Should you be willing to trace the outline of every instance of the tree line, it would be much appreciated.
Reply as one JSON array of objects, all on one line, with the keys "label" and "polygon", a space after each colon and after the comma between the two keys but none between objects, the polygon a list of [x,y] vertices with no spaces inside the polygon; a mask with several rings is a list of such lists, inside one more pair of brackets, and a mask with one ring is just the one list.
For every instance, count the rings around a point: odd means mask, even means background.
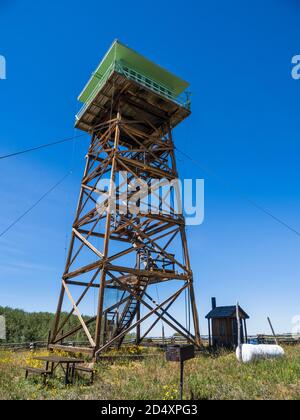
[{"label": "tree line", "polygon": [[[21,343],[41,341],[47,341],[49,333],[52,327],[54,319],[54,314],[46,312],[35,312],[31,313],[18,309],[13,309],[9,307],[0,307],[0,316],[4,316],[6,329],[6,340],[0,340],[3,343]],[[72,316],[65,328],[68,330],[78,325],[78,317]],[[85,334],[81,331],[72,336],[71,340],[78,341],[86,341]],[[67,314],[63,312],[62,317],[67,316]]]}]

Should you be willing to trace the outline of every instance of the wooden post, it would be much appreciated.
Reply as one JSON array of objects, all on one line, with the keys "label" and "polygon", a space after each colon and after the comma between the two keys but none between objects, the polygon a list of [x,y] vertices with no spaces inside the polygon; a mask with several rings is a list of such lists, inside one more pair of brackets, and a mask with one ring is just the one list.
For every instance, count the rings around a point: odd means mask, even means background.
[{"label": "wooden post", "polygon": [[211,332],[211,321],[212,320],[208,319],[208,329],[209,343],[209,347],[212,347]]},{"label": "wooden post", "polygon": [[247,328],[246,319],[244,319],[244,324],[245,338],[245,343],[248,344],[248,335]]},{"label": "wooden post", "polygon": [[183,398],[183,394],[184,378],[184,361],[181,360],[180,363],[180,399],[182,402]]},{"label": "wooden post", "polygon": [[273,335],[275,340],[276,345],[278,345],[278,340],[273,327],[272,323],[270,318],[268,317],[267,319],[271,329]]},{"label": "wooden post", "polygon": [[240,319],[239,308],[239,304],[237,301],[236,310],[237,328],[238,341],[239,357],[240,362],[242,359],[242,352],[241,335],[241,328]]},{"label": "wooden post", "polygon": [[164,323],[162,323],[162,343],[164,347],[165,345],[165,332]]}]

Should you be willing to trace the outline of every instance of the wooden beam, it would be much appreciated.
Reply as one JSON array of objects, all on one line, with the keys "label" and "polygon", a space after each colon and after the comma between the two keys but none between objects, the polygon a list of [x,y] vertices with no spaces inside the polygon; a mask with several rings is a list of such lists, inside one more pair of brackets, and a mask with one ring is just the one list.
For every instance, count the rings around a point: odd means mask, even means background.
[{"label": "wooden beam", "polygon": [[79,320],[82,325],[83,329],[84,330],[89,341],[92,347],[95,347],[95,343],[91,336],[89,331],[81,315],[79,310],[76,305],[65,281],[63,281],[63,285],[68,296],[73,306],[75,312]]}]

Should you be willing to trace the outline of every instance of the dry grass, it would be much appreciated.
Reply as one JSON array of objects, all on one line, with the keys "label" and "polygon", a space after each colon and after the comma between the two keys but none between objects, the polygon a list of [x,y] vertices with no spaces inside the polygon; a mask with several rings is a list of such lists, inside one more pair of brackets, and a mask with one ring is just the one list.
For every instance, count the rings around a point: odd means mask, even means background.
[{"label": "dry grass", "polygon": [[[90,400],[124,399],[141,400],[165,400],[178,398],[179,369],[177,365],[166,362],[162,353],[159,357],[130,362],[126,361],[119,361],[113,364],[105,362],[99,363],[97,378],[93,386],[88,386],[87,381],[81,380],[74,386],[65,387],[63,383],[63,376],[48,380],[47,386],[43,386],[40,377],[33,378],[26,381],[21,367],[27,364],[34,365],[33,354],[28,352],[24,353],[1,352],[0,357],[0,399],[44,400],[53,399],[73,400],[77,399]],[[265,400],[276,399],[300,399],[300,346],[286,348],[286,358],[276,361],[264,361],[249,365],[239,365],[236,360],[234,354],[224,353],[214,357],[207,355],[201,355],[196,359],[186,363],[185,399],[228,399],[232,400],[259,399]],[[132,350],[134,354],[141,350]]]}]

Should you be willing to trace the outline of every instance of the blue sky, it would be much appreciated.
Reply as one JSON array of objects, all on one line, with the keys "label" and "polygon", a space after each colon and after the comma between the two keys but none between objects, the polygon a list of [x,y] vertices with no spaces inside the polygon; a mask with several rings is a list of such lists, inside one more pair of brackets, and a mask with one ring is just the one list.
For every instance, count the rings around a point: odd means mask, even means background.
[{"label": "blue sky", "polygon": [[[180,155],[177,161],[182,178],[206,178],[206,217],[203,226],[187,228],[202,330],[206,334],[205,315],[210,308],[210,298],[216,295],[219,305],[233,304],[237,299],[250,315],[249,330],[253,333],[268,331],[266,316],[271,317],[277,330],[282,332],[291,331],[291,318],[299,312],[299,262],[300,238],[249,204],[237,190],[243,191],[245,196],[257,202],[300,232],[299,163],[300,144],[299,138],[300,82],[291,78],[291,58],[300,52],[299,4],[296,0],[234,1],[188,1],[159,2],[155,0],[148,4],[115,0],[114,4],[90,0],[34,1],[2,0],[0,6],[0,54],[7,58],[7,81],[0,80],[0,155],[74,135],[74,116],[78,110],[77,95],[112,42],[116,38],[191,82],[193,115],[175,131],[175,144],[234,188],[228,188]],[[80,140],[0,162],[0,189],[1,193],[0,226],[1,231],[74,166],[74,174],[0,241],[0,304],[31,310],[55,310],[71,224],[77,197],[88,139]]]}]

